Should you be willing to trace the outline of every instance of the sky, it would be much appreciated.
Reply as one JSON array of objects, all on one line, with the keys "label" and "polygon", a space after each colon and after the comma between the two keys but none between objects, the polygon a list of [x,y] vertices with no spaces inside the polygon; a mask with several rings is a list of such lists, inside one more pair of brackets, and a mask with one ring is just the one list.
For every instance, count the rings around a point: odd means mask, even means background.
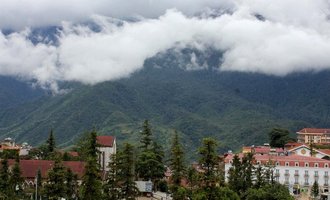
[{"label": "sky", "polygon": [[[254,72],[278,76],[285,76],[292,73],[301,72],[318,72],[330,68],[330,0],[96,0],[0,0],[0,75],[10,76],[29,81],[33,80],[41,87],[57,91],[59,81],[75,81],[87,84],[95,84],[105,81],[114,80],[129,76],[142,68],[145,60],[170,49],[195,48],[203,52],[210,48],[224,52],[220,66],[216,66],[222,71]],[[58,43],[46,42],[46,38],[40,38],[41,43],[33,43],[29,38],[33,29],[47,26],[57,26],[62,28],[57,34]],[[90,29],[87,22],[92,22],[101,28],[96,32]],[[195,59],[192,55],[191,63],[196,65]],[[12,34],[3,34],[10,30]]]}]

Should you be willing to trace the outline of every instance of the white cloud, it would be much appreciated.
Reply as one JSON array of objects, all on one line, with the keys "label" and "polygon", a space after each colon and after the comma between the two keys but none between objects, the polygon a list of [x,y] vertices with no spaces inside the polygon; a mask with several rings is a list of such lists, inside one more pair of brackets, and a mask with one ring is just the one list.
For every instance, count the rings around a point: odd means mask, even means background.
[{"label": "white cloud", "polygon": [[55,0],[0,0],[0,29],[14,29],[18,30],[26,27],[30,27],[52,25],[60,25],[62,21],[72,21],[76,22],[83,21],[94,15],[100,15],[109,16],[117,18],[124,18],[137,16],[141,16],[147,18],[156,18],[164,14],[167,9],[175,8],[183,12],[188,15],[192,15],[203,11],[208,8],[225,9],[232,8],[234,5],[231,0]]},{"label": "white cloud", "polygon": [[[294,72],[317,71],[330,68],[330,43],[329,2],[320,0],[284,0],[272,1],[272,4],[266,4],[264,0],[237,0],[235,11],[231,14],[225,14],[217,17],[209,18],[190,17],[188,11],[195,11],[199,9],[192,5],[183,13],[176,10],[171,10],[157,18],[142,19],[137,22],[122,22],[121,26],[113,25],[114,19],[93,14],[93,18],[103,29],[99,32],[94,32],[82,25],[73,25],[69,22],[63,24],[64,30],[60,37],[58,46],[43,44],[34,45],[26,37],[26,31],[15,33],[8,36],[0,35],[0,75],[17,76],[37,80],[40,85],[56,88],[56,81],[77,81],[89,84],[93,84],[109,80],[113,80],[125,77],[142,68],[145,60],[169,49],[187,47],[195,47],[202,51],[206,47],[211,47],[225,52],[220,69],[238,71],[255,72],[278,75],[282,76]],[[183,1],[176,4],[172,1],[160,1],[159,11],[167,7],[169,2],[178,7],[184,7],[188,1]],[[135,10],[143,11],[145,15],[153,15],[149,9],[136,6]],[[258,20],[254,15],[258,13],[265,17],[265,21]],[[206,5],[220,6],[214,1],[204,1]],[[196,60],[192,54],[191,66],[197,66]],[[125,0],[121,6],[128,6]],[[195,0],[200,5],[204,5],[201,1]],[[151,4],[155,1],[143,1]],[[117,10],[118,13],[126,13],[123,11]],[[191,68],[188,63],[187,68]]]}]

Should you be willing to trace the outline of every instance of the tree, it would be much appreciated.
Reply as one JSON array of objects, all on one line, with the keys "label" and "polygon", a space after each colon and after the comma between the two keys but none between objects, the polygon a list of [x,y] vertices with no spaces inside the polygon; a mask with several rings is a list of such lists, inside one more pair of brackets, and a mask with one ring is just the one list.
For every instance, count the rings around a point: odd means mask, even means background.
[{"label": "tree", "polygon": [[319,195],[319,186],[317,181],[314,181],[313,185],[311,189],[311,196],[314,198],[312,199],[316,199]]},{"label": "tree", "polygon": [[38,199],[38,195],[40,197],[39,200],[41,197],[43,192],[42,181],[42,176],[40,168],[39,168],[36,175],[36,184],[35,182],[37,190],[35,191],[38,193],[34,194],[37,196]]},{"label": "tree", "polygon": [[160,145],[152,139],[152,133],[147,120],[146,119],[143,125],[143,129],[141,132],[141,139],[140,141],[141,145],[140,147],[141,151],[138,157],[137,163],[136,170],[138,177],[145,181],[152,180],[153,184],[155,190],[160,179],[164,177],[165,167],[163,163],[164,154],[162,146]]},{"label": "tree", "polygon": [[117,154],[112,154],[111,157],[109,164],[109,169],[105,183],[103,186],[103,189],[104,199],[109,200],[115,200],[120,199],[120,187],[118,175],[118,161],[116,155]]},{"label": "tree", "polygon": [[98,163],[98,161],[97,138],[96,140],[97,135],[96,131],[93,130],[90,134],[86,148],[87,158],[85,169],[85,172],[82,181],[81,187],[82,191],[81,194],[81,198],[82,200],[86,200],[101,199],[102,195],[102,184],[100,174],[100,167]]},{"label": "tree", "polygon": [[53,130],[52,128],[49,134],[49,136],[46,142],[47,146],[48,153],[50,153],[54,152],[56,147],[55,144],[55,139],[53,134]]},{"label": "tree", "polygon": [[291,196],[287,187],[278,183],[273,183],[275,184],[267,184],[262,187],[258,189],[255,189],[251,188],[247,190],[246,195],[246,200],[294,200],[294,197]]},{"label": "tree", "polygon": [[143,130],[139,133],[141,133],[141,137],[140,141],[141,145],[140,148],[144,150],[150,149],[148,148],[151,146],[152,142],[152,137],[151,139],[152,135],[151,128],[150,128],[148,120],[145,120],[143,124]]},{"label": "tree", "polygon": [[52,199],[57,200],[57,199],[66,197],[65,177],[65,169],[61,161],[57,158],[54,163],[54,165],[52,169],[48,171],[48,177],[46,185],[44,187],[45,191],[45,195],[49,198],[47,199]]},{"label": "tree", "polygon": [[291,140],[291,138],[289,136],[289,131],[284,129],[276,128],[275,128],[269,133],[270,141],[270,146],[273,147],[284,148],[284,146],[287,142]]},{"label": "tree", "polygon": [[11,193],[15,195],[16,198],[22,198],[23,196],[23,184],[24,180],[21,176],[21,172],[19,164],[19,156],[17,155],[15,163],[12,169],[12,172],[9,181]]},{"label": "tree", "polygon": [[204,138],[201,146],[198,151],[200,155],[199,164],[201,165],[205,172],[203,174],[203,184],[207,187],[214,187],[216,184],[218,180],[217,172],[219,163],[219,159],[218,155],[216,151],[217,144],[215,140],[211,138]]},{"label": "tree", "polygon": [[211,138],[204,138],[202,142],[202,146],[200,147],[198,151],[200,155],[199,164],[202,167],[203,171],[201,174],[201,181],[200,179],[201,185],[202,193],[205,193],[206,197],[206,199],[211,200],[216,199],[216,195],[215,190],[219,184],[220,178],[219,159],[218,155],[216,151],[217,144],[215,140]]},{"label": "tree", "polygon": [[10,186],[9,182],[10,178],[10,173],[9,169],[8,162],[7,158],[3,158],[5,159],[1,160],[0,178],[0,192],[1,196],[2,196],[8,199],[11,197],[12,193]]},{"label": "tree", "polygon": [[71,200],[77,199],[78,195],[77,191],[78,189],[78,184],[77,180],[78,178],[76,174],[74,174],[70,168],[67,168],[65,175],[65,191],[66,199]]},{"label": "tree", "polygon": [[130,200],[134,200],[138,194],[138,190],[136,186],[136,184],[134,180],[135,174],[135,165],[134,152],[134,148],[131,144],[125,143],[122,151],[118,153],[118,176],[120,184],[120,198],[123,199]]},{"label": "tree", "polygon": [[178,186],[180,186],[182,178],[183,178],[185,173],[184,158],[184,153],[181,145],[179,141],[178,134],[179,133],[175,132],[172,142],[170,158],[170,166],[172,173],[172,184]]}]

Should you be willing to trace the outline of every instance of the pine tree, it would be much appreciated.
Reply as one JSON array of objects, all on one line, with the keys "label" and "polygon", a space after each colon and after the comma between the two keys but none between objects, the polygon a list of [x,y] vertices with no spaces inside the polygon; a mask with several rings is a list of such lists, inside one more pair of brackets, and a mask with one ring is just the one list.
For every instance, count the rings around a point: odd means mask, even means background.
[{"label": "pine tree", "polygon": [[37,186],[37,191],[36,189],[37,194],[34,195],[36,195],[38,199],[40,199],[43,193],[42,177],[41,171],[40,168],[39,168],[36,175],[36,183],[35,183]]},{"label": "pine tree", "polygon": [[185,171],[184,162],[184,153],[181,144],[180,144],[177,132],[175,132],[173,139],[171,148],[170,161],[170,166],[172,173],[172,184],[178,186],[180,186],[181,181],[184,176]]},{"label": "pine tree", "polygon": [[46,142],[47,146],[47,149],[48,153],[52,153],[54,152],[56,147],[55,144],[55,139],[53,133],[53,129],[51,129],[49,136]]},{"label": "pine tree", "polygon": [[82,188],[81,197],[82,200],[88,200],[101,199],[102,191],[102,184],[100,174],[100,167],[98,163],[98,159],[97,140],[96,141],[97,134],[95,131],[91,131],[86,150],[87,154],[87,160],[85,168],[85,172],[83,178],[81,188]]},{"label": "pine tree", "polygon": [[219,158],[216,149],[217,144],[215,140],[211,138],[204,138],[202,143],[202,147],[200,147],[198,151],[199,151],[200,156],[199,163],[203,168],[205,171],[203,175],[203,184],[204,184],[208,187],[213,187],[215,186],[217,181],[218,176],[217,178],[215,171],[217,170],[219,162]]},{"label": "pine tree", "polygon": [[123,199],[130,200],[134,200],[136,197],[138,193],[138,189],[136,188],[136,184],[134,180],[135,174],[135,165],[134,152],[134,148],[131,144],[125,143],[123,149],[123,151],[118,153],[118,176],[120,184],[120,197]]},{"label": "pine tree", "polygon": [[314,181],[313,185],[311,189],[311,195],[315,200],[319,195],[319,186],[317,182],[318,181]]},{"label": "pine tree", "polygon": [[141,138],[140,142],[141,144],[140,148],[143,150],[148,150],[152,143],[152,137],[151,139],[152,135],[151,128],[150,128],[148,120],[145,120],[143,124],[143,130],[141,132]]},{"label": "pine tree", "polygon": [[20,161],[19,158],[18,154],[17,154],[15,163],[12,169],[12,172],[9,181],[11,189],[11,193],[14,194],[15,198],[22,198],[23,196],[23,184],[24,180],[21,176],[21,172],[19,162]]},{"label": "pine tree", "polygon": [[48,177],[46,185],[44,186],[45,190],[45,195],[49,198],[47,199],[52,199],[56,200],[60,198],[64,198],[66,196],[65,177],[65,169],[60,159],[58,158],[57,158],[54,163],[54,165],[52,169],[48,171]]},{"label": "pine tree", "polygon": [[118,163],[117,158],[115,154],[112,154],[111,157],[109,164],[109,169],[105,183],[103,186],[103,190],[104,198],[106,200],[115,200],[120,199],[120,188],[118,174]]},{"label": "pine tree", "polygon": [[211,200],[216,199],[217,195],[216,190],[220,180],[219,175],[219,159],[218,155],[216,151],[217,144],[215,140],[211,138],[204,138],[201,146],[198,151],[200,155],[199,164],[203,169],[204,173],[201,173],[201,191],[198,191],[206,194],[205,195],[206,199]]},{"label": "pine tree", "polygon": [[152,133],[147,120],[146,119],[143,125],[143,131],[141,131],[141,145],[140,147],[141,151],[138,157],[137,163],[136,170],[138,177],[145,181],[147,181],[151,180],[153,183],[154,189],[157,189],[157,185],[160,179],[164,177],[165,167],[163,162],[164,154],[162,146],[160,145],[152,139]]},{"label": "pine tree", "polygon": [[9,169],[8,162],[7,158],[3,158],[5,159],[1,160],[0,178],[0,192],[1,196],[5,197],[6,199],[10,199],[12,195],[12,193],[9,182],[10,180],[10,173]]},{"label": "pine tree", "polygon": [[70,168],[67,168],[65,175],[65,189],[66,199],[71,200],[77,199],[78,195],[77,191],[78,187],[78,183],[77,180],[78,178],[76,174],[74,174]]},{"label": "pine tree", "polygon": [[238,193],[240,192],[242,185],[242,176],[241,163],[238,155],[236,154],[235,154],[232,161],[232,166],[229,170],[228,175],[229,173],[228,180],[228,185],[230,189]]}]

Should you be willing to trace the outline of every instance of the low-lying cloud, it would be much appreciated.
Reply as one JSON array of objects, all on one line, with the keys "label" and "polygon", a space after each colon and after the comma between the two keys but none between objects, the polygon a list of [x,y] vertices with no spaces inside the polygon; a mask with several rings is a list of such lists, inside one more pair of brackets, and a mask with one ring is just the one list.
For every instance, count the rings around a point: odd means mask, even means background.
[{"label": "low-lying cloud", "polygon": [[[176,9],[169,10],[164,14],[155,18],[141,18],[136,22],[122,21],[120,26],[115,24],[113,18],[93,14],[91,18],[102,28],[98,33],[83,25],[77,25],[71,15],[70,22],[62,23],[63,29],[59,35],[57,45],[42,43],[34,44],[28,39],[29,31],[25,30],[6,35],[0,34],[0,74],[34,80],[41,86],[57,90],[56,81],[76,81],[88,84],[95,84],[101,82],[125,77],[142,68],[145,60],[169,49],[191,47],[201,51],[211,48],[224,52],[219,70],[225,70],[262,73],[282,76],[295,72],[319,71],[330,68],[330,43],[329,2],[325,0],[277,0],[270,5],[261,0],[236,0],[234,6],[222,0],[223,8],[231,7],[232,11],[218,16],[207,17],[203,15],[195,16],[189,15],[198,12],[197,8],[192,6],[183,11]],[[215,1],[205,1],[205,7],[212,9],[222,7]],[[186,68],[198,69],[198,65],[192,54],[191,62]],[[150,14],[148,9],[141,8],[140,13],[154,17],[158,14]],[[160,1],[160,4],[175,4],[174,1]],[[183,1],[175,7],[184,7],[188,1]],[[158,6],[158,13],[170,6]],[[92,5],[90,10],[82,13],[94,14]],[[200,1],[196,0],[197,5],[204,4]],[[262,20],[258,19],[256,15],[262,16]],[[142,2],[155,3],[151,0]],[[4,23],[0,21],[0,27]],[[200,68],[205,68],[204,64]]]}]

